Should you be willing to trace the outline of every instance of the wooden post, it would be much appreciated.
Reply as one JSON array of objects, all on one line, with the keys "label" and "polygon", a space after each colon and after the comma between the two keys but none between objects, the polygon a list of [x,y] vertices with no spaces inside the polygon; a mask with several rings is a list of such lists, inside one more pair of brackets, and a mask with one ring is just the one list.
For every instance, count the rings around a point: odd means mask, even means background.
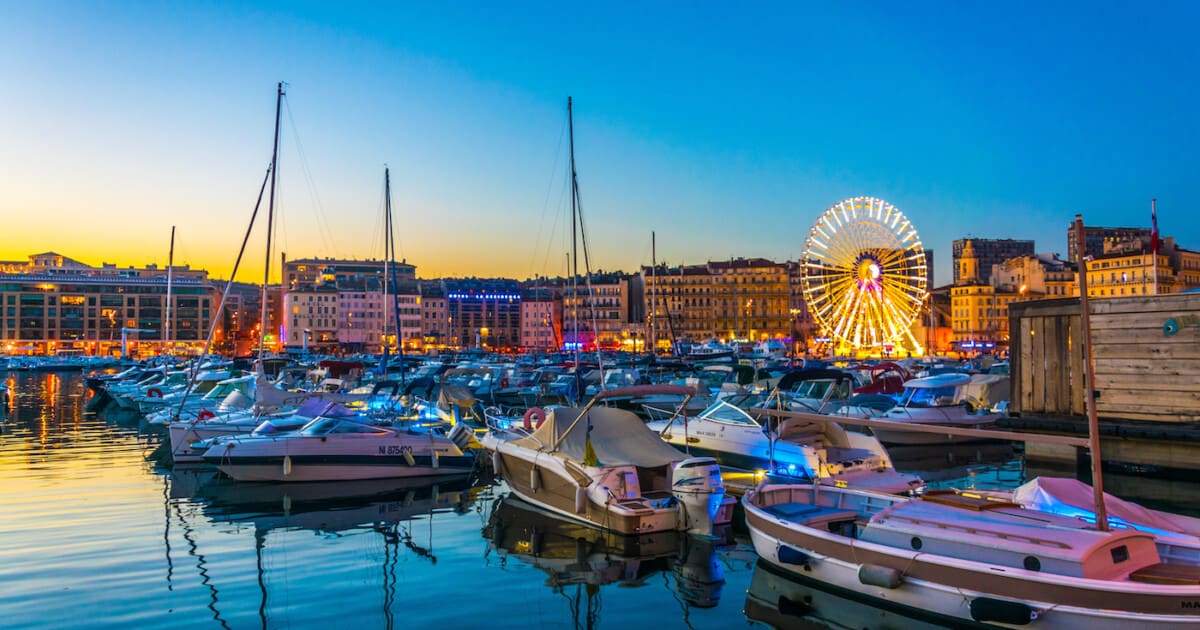
[{"label": "wooden post", "polygon": [[1102,463],[1095,396],[1094,381],[1094,364],[1089,316],[1089,303],[1087,291],[1087,265],[1086,244],[1082,216],[1077,214],[1075,218],[1075,229],[1079,252],[1079,265],[1078,282],[1080,294],[1085,388],[1084,394],[1088,419],[1090,456],[1097,528],[1101,531],[1108,531],[1107,514],[1104,499],[1102,476]]}]

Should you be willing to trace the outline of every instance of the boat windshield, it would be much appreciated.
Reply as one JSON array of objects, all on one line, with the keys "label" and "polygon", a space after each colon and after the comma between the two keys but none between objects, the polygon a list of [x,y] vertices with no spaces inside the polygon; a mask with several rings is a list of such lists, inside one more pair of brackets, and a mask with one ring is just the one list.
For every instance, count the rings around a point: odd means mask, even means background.
[{"label": "boat windshield", "polygon": [[307,436],[321,436],[337,434],[383,434],[387,432],[382,428],[338,418],[318,418],[301,428],[299,434]]},{"label": "boat windshield", "polygon": [[[831,380],[808,380],[800,383],[794,388],[793,392],[796,397],[823,400],[831,388],[835,388],[835,381]],[[849,384],[846,383],[833,392],[833,398],[849,398]]]},{"label": "boat windshield", "polygon": [[[738,406],[726,400],[722,400],[714,406],[702,414],[703,418],[717,422],[727,424],[758,427],[760,426],[748,413]],[[743,398],[742,400],[749,402],[749,399]]]},{"label": "boat windshield", "polygon": [[901,406],[914,407],[937,407],[954,406],[956,386],[946,386],[933,388],[906,388]]}]

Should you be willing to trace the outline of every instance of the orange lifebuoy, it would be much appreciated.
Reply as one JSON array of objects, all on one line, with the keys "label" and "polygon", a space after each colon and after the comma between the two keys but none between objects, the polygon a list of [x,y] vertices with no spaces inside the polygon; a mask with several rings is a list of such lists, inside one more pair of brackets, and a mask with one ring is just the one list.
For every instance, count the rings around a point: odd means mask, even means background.
[{"label": "orange lifebuoy", "polygon": [[510,382],[508,378],[503,376],[500,380],[500,387],[505,388],[509,387]]},{"label": "orange lifebuoy", "polygon": [[546,413],[541,407],[531,407],[524,413],[524,429],[528,431],[534,428],[532,420],[535,415],[536,417],[536,427],[540,428],[546,417]]},{"label": "orange lifebuoy", "polygon": [[158,388],[150,388],[147,392],[147,396],[151,398],[162,398],[164,393]]},{"label": "orange lifebuoy", "polygon": [[204,421],[215,417],[216,414],[212,411],[207,409],[204,409],[199,412],[197,416],[197,421]]}]

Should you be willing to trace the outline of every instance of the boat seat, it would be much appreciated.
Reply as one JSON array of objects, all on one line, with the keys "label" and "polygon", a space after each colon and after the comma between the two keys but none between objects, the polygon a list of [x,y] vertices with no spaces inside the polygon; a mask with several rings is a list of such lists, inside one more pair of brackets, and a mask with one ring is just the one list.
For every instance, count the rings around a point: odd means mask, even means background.
[{"label": "boat seat", "polygon": [[852,521],[859,517],[858,513],[852,510],[821,506],[804,503],[783,503],[764,508],[769,513],[775,516],[791,522],[812,525],[837,521]]},{"label": "boat seat", "polygon": [[835,463],[858,460],[865,460],[876,456],[869,449],[856,448],[825,447],[825,461]]},{"label": "boat seat", "polygon": [[1200,566],[1179,564],[1171,564],[1157,563],[1130,573],[1129,580],[1136,582],[1165,585],[1200,585]]}]

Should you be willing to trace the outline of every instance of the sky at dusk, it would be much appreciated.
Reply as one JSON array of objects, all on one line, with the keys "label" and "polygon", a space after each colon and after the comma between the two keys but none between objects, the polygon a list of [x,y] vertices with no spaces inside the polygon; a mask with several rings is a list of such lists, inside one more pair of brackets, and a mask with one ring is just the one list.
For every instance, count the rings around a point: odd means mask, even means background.
[{"label": "sky at dusk", "polygon": [[[950,241],[967,236],[1035,239],[1038,251],[1066,253],[1065,230],[1077,212],[1091,225],[1149,226],[1151,197],[1157,197],[1160,229],[1188,249],[1200,249],[1198,126],[1200,4],[1192,2],[786,3],[424,3],[394,7],[336,3],[0,2],[0,261],[52,250],[90,264],[166,265],[171,226],[177,227],[175,261],[228,278],[270,157],[276,82],[286,81],[273,257],[382,257],[383,167],[390,165],[398,251],[424,277],[561,275],[569,246],[565,98],[574,97],[576,158],[592,269],[633,271],[651,261],[651,231],[656,232],[659,262],[693,264],[739,256],[791,261],[801,257],[808,228],[827,206],[862,194],[889,200],[909,217],[936,258],[937,285],[949,281]],[[265,207],[237,280],[259,282],[264,264]]]}]

